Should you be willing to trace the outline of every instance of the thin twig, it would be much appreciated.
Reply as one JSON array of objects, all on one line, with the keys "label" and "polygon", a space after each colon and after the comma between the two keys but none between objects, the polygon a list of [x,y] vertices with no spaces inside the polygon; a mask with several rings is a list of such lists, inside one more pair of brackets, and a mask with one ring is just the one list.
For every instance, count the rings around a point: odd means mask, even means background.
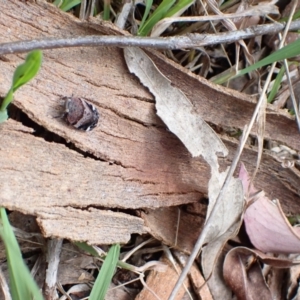
[{"label": "thin twig", "polygon": [[[275,23],[277,24],[259,25],[240,30],[223,33],[213,34],[190,34],[182,36],[155,38],[143,37],[121,36],[81,36],[74,38],[50,38],[35,40],[22,41],[0,44],[0,55],[15,53],[21,53],[28,52],[35,49],[49,49],[73,47],[113,46],[122,47],[134,46],[137,47],[145,47],[161,49],[174,49],[197,48],[202,46],[234,42],[242,39],[246,39],[261,35],[276,33],[280,32],[285,28],[285,24]],[[291,23],[290,30],[296,30],[300,29],[300,19]]]}]

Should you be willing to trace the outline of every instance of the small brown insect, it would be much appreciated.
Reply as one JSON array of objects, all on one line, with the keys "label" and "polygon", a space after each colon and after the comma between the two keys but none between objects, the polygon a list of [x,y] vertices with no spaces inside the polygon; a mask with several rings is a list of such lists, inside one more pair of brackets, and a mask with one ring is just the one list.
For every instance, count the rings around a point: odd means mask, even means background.
[{"label": "small brown insect", "polygon": [[64,120],[69,124],[73,126],[78,129],[89,131],[96,127],[99,119],[99,114],[95,106],[89,103],[81,98],[71,97],[64,97],[65,103],[65,109]]}]

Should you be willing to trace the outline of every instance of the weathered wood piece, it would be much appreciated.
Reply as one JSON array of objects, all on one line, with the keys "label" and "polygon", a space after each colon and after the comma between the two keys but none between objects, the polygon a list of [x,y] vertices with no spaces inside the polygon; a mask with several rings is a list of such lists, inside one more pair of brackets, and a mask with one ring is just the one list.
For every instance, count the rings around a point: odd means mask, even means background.
[{"label": "weathered wood piece", "polygon": [[[87,157],[61,144],[47,142],[33,135],[29,129],[10,121],[0,126],[0,204],[8,208],[36,215],[46,236],[65,237],[76,240],[86,240],[92,243],[126,242],[132,232],[140,233],[147,232],[140,219],[119,213],[110,219],[110,212],[101,212],[98,207],[130,209],[166,207],[195,202],[206,194],[210,169],[202,159],[193,159],[178,139],[170,133],[155,113],[153,98],[134,76],[129,74],[120,49],[104,47],[99,48],[79,48],[48,50],[44,52],[43,66],[37,77],[16,92],[14,104],[41,126],[65,139],[66,143],[72,143],[78,150],[92,154]],[[0,43],[34,38],[72,36],[94,34],[116,34],[118,30],[108,23],[82,22],[46,3],[36,3],[13,1],[1,1]],[[241,128],[248,122],[254,109],[254,103],[245,95],[214,85],[174,64],[153,50],[151,57],[162,71],[174,84],[185,92],[204,119],[217,125]],[[279,198],[285,211],[299,212],[299,179],[297,171],[284,169],[270,155],[264,155],[261,169],[257,176],[257,186],[262,188],[273,197]],[[76,130],[64,123],[61,117],[63,108],[60,97],[72,95],[84,98],[96,106],[100,114],[99,125],[89,133]],[[286,113],[269,111],[266,136],[300,150],[300,144],[296,124]],[[23,61],[24,55],[7,55],[0,58],[0,96],[4,96],[9,89],[13,72],[16,66]],[[222,137],[231,154],[221,161],[222,168],[229,165],[237,145],[237,141]],[[256,166],[256,150],[248,148],[242,157],[250,171]],[[114,231],[105,235],[109,227]],[[92,234],[89,226],[95,224]],[[115,234],[116,239],[108,239]],[[124,227],[125,232],[119,232]]]},{"label": "weathered wood piece", "polygon": [[[32,131],[10,119],[9,121],[1,125],[0,134],[1,171],[0,176],[0,202],[2,206],[28,214],[35,215],[45,237],[69,238],[76,241],[87,241],[92,244],[102,243],[111,244],[118,242],[127,243],[132,233],[146,233],[147,229],[143,224],[142,219],[124,213],[101,210],[88,206],[96,206],[114,207],[114,199],[110,198],[114,192],[119,194],[116,198],[121,199],[124,192],[129,187],[122,179],[122,168],[113,165],[106,169],[111,171],[106,173],[105,168],[109,163],[86,158],[61,144],[50,143],[32,135]],[[97,203],[97,199],[101,199],[102,204]],[[123,197],[125,202],[130,200]],[[136,190],[132,185],[131,189]]]}]

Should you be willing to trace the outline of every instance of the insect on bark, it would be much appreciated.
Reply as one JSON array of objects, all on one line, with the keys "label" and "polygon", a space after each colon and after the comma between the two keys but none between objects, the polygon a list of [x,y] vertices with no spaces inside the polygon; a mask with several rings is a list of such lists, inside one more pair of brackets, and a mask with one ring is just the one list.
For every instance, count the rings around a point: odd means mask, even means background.
[{"label": "insect on bark", "polygon": [[67,124],[71,125],[77,129],[89,131],[96,127],[99,119],[99,114],[97,110],[94,105],[89,103],[82,98],[70,97],[64,97],[63,100],[65,100],[65,113],[63,117]]}]

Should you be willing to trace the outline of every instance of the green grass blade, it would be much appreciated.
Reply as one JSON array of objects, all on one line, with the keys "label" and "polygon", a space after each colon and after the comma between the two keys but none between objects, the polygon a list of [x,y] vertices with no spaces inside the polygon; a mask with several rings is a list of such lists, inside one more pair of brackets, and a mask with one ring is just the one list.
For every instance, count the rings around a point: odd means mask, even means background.
[{"label": "green grass blade", "polygon": [[[13,92],[12,88],[11,88],[4,99],[3,100],[2,105],[1,103],[1,107],[0,109],[1,113],[6,112],[7,115],[7,107],[11,102],[13,99]],[[1,120],[0,122],[1,124]]]},{"label": "green grass blade", "polygon": [[68,11],[74,7],[80,4],[81,2],[81,0],[64,0],[59,7],[62,11]]},{"label": "green grass blade", "polygon": [[22,256],[18,244],[8,220],[5,209],[0,207],[1,224],[0,225],[0,234],[4,244],[6,252],[9,273],[10,283],[10,289],[13,300],[32,300],[30,299],[39,300],[44,300],[39,290],[22,258]]},{"label": "green grass blade", "polygon": [[110,249],[107,255],[99,273],[96,280],[88,300],[104,300],[104,298],[108,289],[115,271],[116,266],[119,258],[120,250],[120,245],[118,244],[114,244]]},{"label": "green grass blade", "polygon": [[20,87],[32,79],[36,75],[40,68],[42,61],[42,52],[39,50],[34,50],[29,53],[26,58],[25,62],[17,67],[14,73],[13,78],[13,82],[11,88],[2,102],[0,109],[0,123],[1,123],[8,119],[7,110],[8,105],[12,102],[13,98],[13,93]]},{"label": "green grass blade", "polygon": [[[244,75],[259,68],[275,62],[290,58],[291,58],[300,54],[300,39],[298,39],[273,53],[263,59],[252,65],[248,67],[238,71],[232,78],[236,78],[240,76]],[[231,78],[225,77],[221,78],[219,78],[213,83],[222,84]]]},{"label": "green grass blade", "polygon": [[110,18],[110,5],[111,1],[109,0],[104,0],[104,5],[103,16],[103,20],[108,21]]},{"label": "green grass blade", "polygon": [[168,11],[164,17],[164,18],[169,17],[173,17],[171,16],[177,15],[177,13],[181,11],[185,11],[194,1],[195,0],[182,0],[177,3]]},{"label": "green grass blade", "polygon": [[[73,242],[76,246],[88,253],[96,257],[99,257],[99,255],[97,251],[91,246],[84,242]],[[130,270],[130,271],[134,271],[135,269],[136,268],[131,265],[122,261],[118,261],[117,264],[117,266],[123,269]],[[104,255],[100,257],[106,257],[106,255]]]},{"label": "green grass blade", "polygon": [[139,28],[138,35],[141,36],[147,36],[150,32],[155,24],[163,18],[168,11],[174,4],[177,1],[175,0],[163,0],[163,1],[157,8],[145,23],[142,27]]},{"label": "green grass blade", "polygon": [[[170,9],[168,11],[159,22],[155,24],[153,28],[151,30],[151,36],[160,36],[170,25],[170,23],[163,23],[159,25],[158,26],[159,23],[167,18],[177,17],[182,15],[194,2],[194,0],[181,0],[178,2],[176,2],[174,6]],[[178,23],[181,28],[185,27],[187,23],[183,23]]]},{"label": "green grass blade", "polygon": [[28,82],[36,75],[40,68],[42,61],[42,52],[39,50],[33,50],[28,54],[24,63],[18,66],[14,73],[13,80],[12,88],[14,93],[19,87],[20,87]]},{"label": "green grass blade", "polygon": [[[295,20],[299,18],[300,16],[300,8],[298,11],[297,9],[292,18],[292,20]],[[278,21],[281,22],[287,22],[289,18],[289,16],[282,18]]]},{"label": "green grass blade", "polygon": [[218,74],[214,80],[211,81],[215,83],[216,84],[224,84],[222,83],[226,82],[231,79],[236,75],[236,72],[232,69],[234,68],[231,68],[225,72],[221,73],[223,74]]},{"label": "green grass blade", "polygon": [[280,87],[283,76],[284,76],[285,70],[284,66],[282,66],[279,72],[276,77],[275,81],[271,90],[268,96],[267,102],[270,103],[273,101]]},{"label": "green grass blade", "polygon": [[59,8],[63,2],[63,0],[56,0],[53,2],[53,6],[54,5]]},{"label": "green grass blade", "polygon": [[91,246],[84,242],[74,242],[74,243],[77,247],[90,254],[96,257],[99,257],[99,255],[97,251]]},{"label": "green grass blade", "polygon": [[149,15],[149,13],[153,3],[153,0],[146,0],[146,6],[144,14],[142,20],[140,24],[140,28],[142,28],[143,27],[145,22]]},{"label": "green grass blade", "polygon": [[237,77],[248,73],[252,71],[269,64],[296,56],[300,54],[300,39],[297,40],[280,49],[268,56],[254,64],[246,68],[239,71],[235,77]]}]

